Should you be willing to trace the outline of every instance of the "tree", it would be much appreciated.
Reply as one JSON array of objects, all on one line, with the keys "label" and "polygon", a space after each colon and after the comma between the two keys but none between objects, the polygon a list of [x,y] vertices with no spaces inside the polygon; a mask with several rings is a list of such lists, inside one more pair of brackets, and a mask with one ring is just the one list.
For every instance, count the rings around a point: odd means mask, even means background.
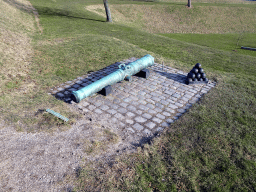
[{"label": "tree", "polygon": [[191,8],[191,0],[188,0],[188,7]]},{"label": "tree", "polygon": [[112,22],[110,10],[108,6],[108,0],[103,0],[106,13],[107,18],[107,22]]}]

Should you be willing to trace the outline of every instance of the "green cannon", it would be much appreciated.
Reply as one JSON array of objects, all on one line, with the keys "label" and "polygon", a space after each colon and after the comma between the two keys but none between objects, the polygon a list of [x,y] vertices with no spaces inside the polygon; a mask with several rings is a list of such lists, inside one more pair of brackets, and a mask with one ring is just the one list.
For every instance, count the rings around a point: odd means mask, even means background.
[{"label": "green cannon", "polygon": [[77,103],[78,103],[82,100],[100,91],[104,88],[109,87],[114,84],[123,80],[127,80],[131,79],[131,76],[137,74],[142,70],[153,65],[154,65],[154,59],[155,58],[148,54],[143,57],[137,60],[126,65],[124,63],[119,65],[119,69],[103,78],[81,89],[76,91],[72,91],[71,95],[71,99]]}]

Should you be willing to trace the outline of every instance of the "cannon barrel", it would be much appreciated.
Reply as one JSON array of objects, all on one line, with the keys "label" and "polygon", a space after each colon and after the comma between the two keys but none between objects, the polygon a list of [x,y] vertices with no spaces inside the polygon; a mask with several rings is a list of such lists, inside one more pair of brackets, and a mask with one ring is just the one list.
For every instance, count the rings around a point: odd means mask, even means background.
[{"label": "cannon barrel", "polygon": [[126,65],[124,63],[119,65],[119,69],[118,70],[95,82],[81,89],[76,91],[72,91],[71,95],[71,99],[77,103],[78,103],[83,99],[96,93],[100,91],[105,87],[109,85],[113,85],[113,84],[123,80],[125,79],[129,79],[131,76],[136,74],[141,71],[141,70],[151,66],[154,65],[154,59],[155,58],[148,54],[143,57],[137,60]]}]

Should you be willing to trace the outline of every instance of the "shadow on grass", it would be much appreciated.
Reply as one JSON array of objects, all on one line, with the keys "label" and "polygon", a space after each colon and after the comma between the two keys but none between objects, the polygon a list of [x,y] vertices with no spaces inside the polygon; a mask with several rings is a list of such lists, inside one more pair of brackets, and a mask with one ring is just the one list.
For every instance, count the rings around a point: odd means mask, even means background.
[{"label": "shadow on grass", "polygon": [[14,7],[24,12],[29,13],[33,13],[33,9],[28,5],[23,4],[14,0],[2,0],[6,3],[7,3],[13,7]]},{"label": "shadow on grass", "polygon": [[33,11],[36,11],[40,14],[38,15],[54,16],[67,17],[73,19],[81,19],[93,21],[102,22],[106,22],[106,21],[94,19],[88,18],[81,16],[74,16],[78,13],[63,9],[51,8],[47,7],[37,6],[33,7],[37,10],[32,10],[34,9],[27,5],[25,5],[23,4],[14,0],[3,0],[3,1],[16,8],[24,12],[29,13],[33,13]]},{"label": "shadow on grass", "polygon": [[141,147],[143,150],[143,148],[145,144],[150,144],[148,145],[152,144],[153,139],[159,135],[159,132],[154,133],[153,135],[145,136],[144,136],[137,142],[130,143],[135,147]]},{"label": "shadow on grass", "polygon": [[41,7],[37,6],[34,8],[36,8],[39,14],[39,15],[52,16],[67,17],[73,19],[81,19],[93,21],[102,22],[106,22],[106,21],[94,19],[88,18],[81,16],[75,16],[77,13],[67,10],[54,8],[45,7]]}]

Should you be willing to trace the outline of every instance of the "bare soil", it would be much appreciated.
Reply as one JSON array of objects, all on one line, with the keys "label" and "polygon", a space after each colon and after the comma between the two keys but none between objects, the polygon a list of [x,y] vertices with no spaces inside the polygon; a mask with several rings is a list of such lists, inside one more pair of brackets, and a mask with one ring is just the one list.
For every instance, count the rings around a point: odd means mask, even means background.
[{"label": "bare soil", "polygon": [[[56,132],[51,134],[47,133],[17,133],[13,127],[8,127],[2,122],[0,127],[5,127],[0,132],[0,188],[5,191],[67,191],[73,187],[73,182],[76,178],[83,164],[89,161],[105,160],[107,162],[111,161],[113,155],[115,157],[118,149],[119,153],[124,150],[127,151],[134,151],[128,142],[124,141],[117,135],[121,135],[115,131],[116,129],[113,125],[105,121],[94,118],[91,113],[85,113],[83,119],[78,121],[72,128],[67,131],[61,132]],[[76,109],[70,107],[71,111]]]}]

